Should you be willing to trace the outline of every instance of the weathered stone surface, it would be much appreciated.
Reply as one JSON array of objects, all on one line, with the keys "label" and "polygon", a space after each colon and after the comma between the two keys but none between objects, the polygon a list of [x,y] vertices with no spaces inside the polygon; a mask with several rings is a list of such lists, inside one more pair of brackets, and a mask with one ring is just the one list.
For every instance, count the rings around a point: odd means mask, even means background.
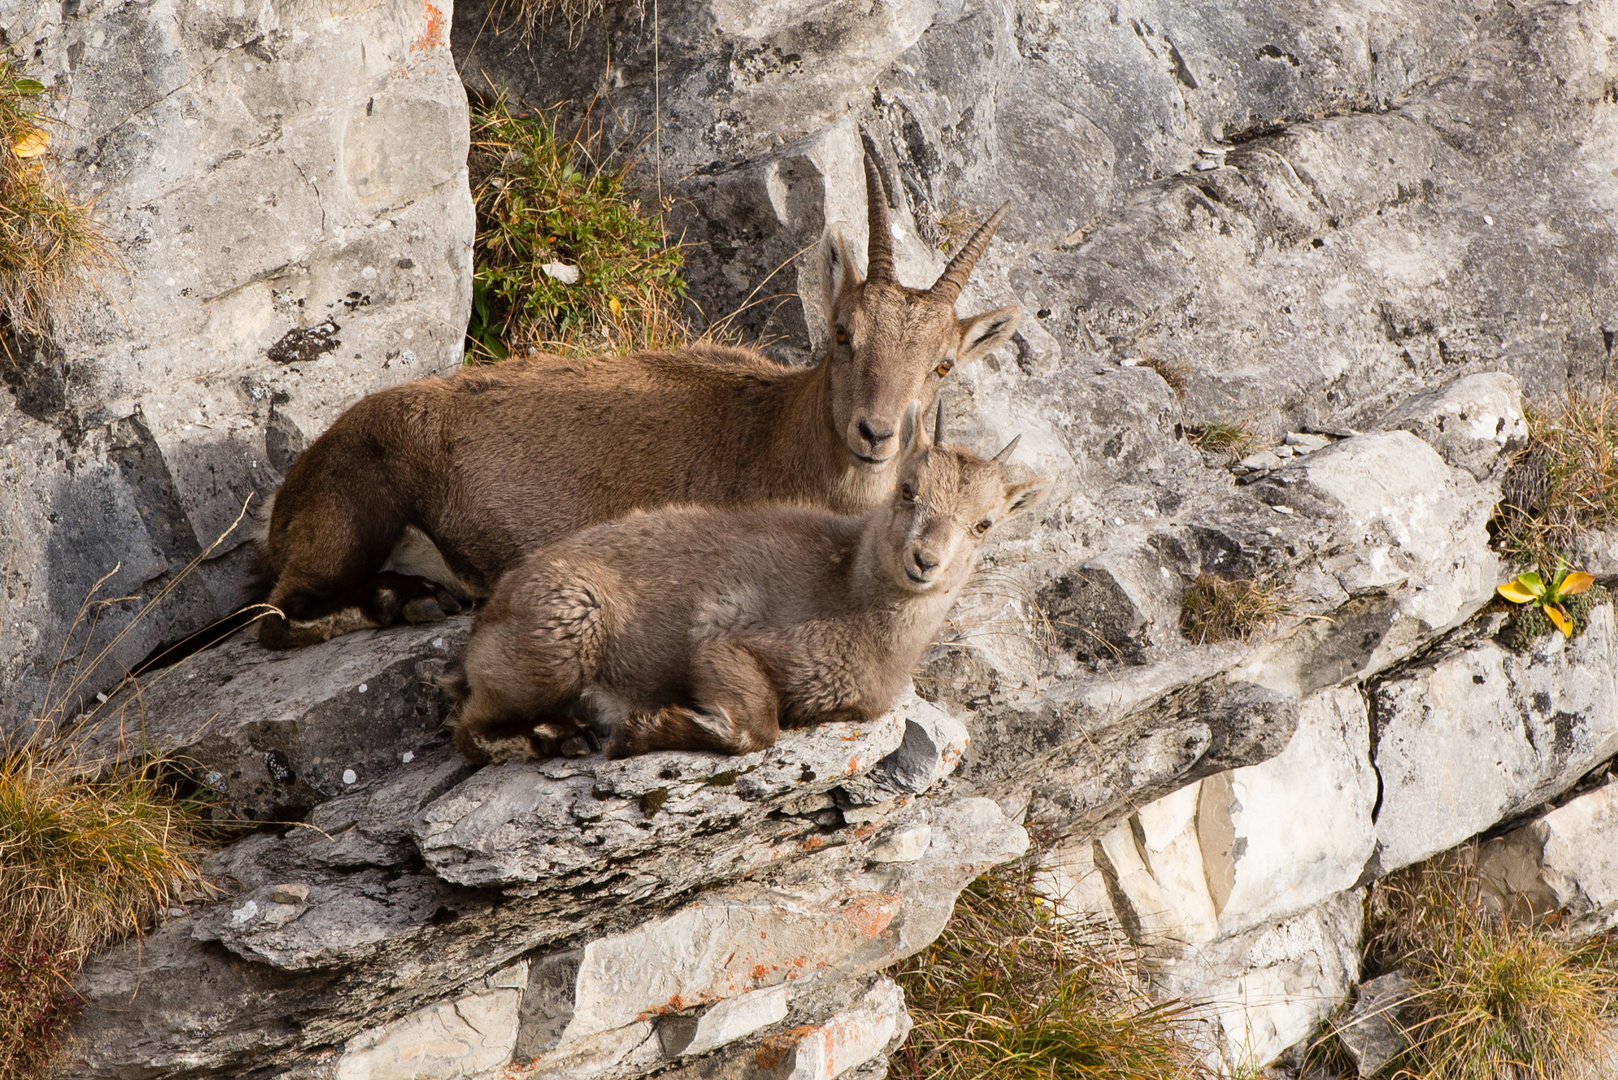
[{"label": "weathered stone surface", "polygon": [[443,879],[467,886],[514,885],[544,880],[684,841],[695,833],[735,828],[762,814],[770,802],[820,797],[829,812],[833,801],[824,794],[840,782],[866,772],[902,745],[906,717],[895,711],[867,724],[832,724],[786,732],[772,749],[734,758],[699,752],[667,752],[616,761],[595,757],[490,766],[423,809],[415,828],[416,841],[431,870]]},{"label": "weathered stone surface", "polygon": [[1529,655],[1517,656],[1489,639],[1474,640],[1429,656],[1379,683],[1371,696],[1376,728],[1375,764],[1382,779],[1382,799],[1376,822],[1380,867],[1390,871],[1446,849],[1506,817],[1527,810],[1569,788],[1583,774],[1618,751],[1618,646],[1611,605],[1593,609],[1587,631],[1570,643],[1557,633],[1540,640]]},{"label": "weathered stone surface", "polygon": [[1408,399],[1380,421],[1382,428],[1409,430],[1438,451],[1451,466],[1466,469],[1481,481],[1497,470],[1504,455],[1520,449],[1527,441],[1527,425],[1522,413],[1520,389],[1516,379],[1503,371],[1464,376],[1454,382]]},{"label": "weathered stone surface", "polygon": [[[445,38],[452,5],[412,0],[322,12],[273,3],[238,12],[223,4],[79,5],[12,0],[0,7],[0,28],[20,49],[25,72],[61,92],[47,106],[61,113],[52,148],[71,191],[94,204],[120,266],[100,274],[96,288],[59,310],[52,342],[22,342],[5,368],[0,441],[7,446],[8,531],[6,632],[0,642],[0,721],[59,707],[68,716],[153,649],[226,612],[240,600],[246,577],[240,527],[188,577],[184,569],[231,526],[249,498],[261,503],[303,446],[361,393],[457,365],[470,301],[471,204],[466,183],[467,107]],[[77,686],[59,677],[49,704],[44,691],[91,585],[110,574],[98,597],[128,597],[80,626],[68,655],[85,645],[101,662],[80,667]],[[137,606],[174,586],[148,616],[132,623]]]},{"label": "weathered stone surface", "polygon": [[99,707],[87,722],[82,752],[88,759],[131,759],[145,754],[170,755],[186,763],[211,794],[220,818],[295,822],[313,806],[388,773],[438,738],[443,718],[435,682],[465,642],[471,619],[463,616],[444,623],[347,634],[321,648],[271,652],[250,638],[239,638],[154,673]]},{"label": "weathered stone surface", "polygon": [[1345,1019],[1334,1024],[1333,1029],[1356,1063],[1358,1076],[1371,1077],[1379,1074],[1388,1063],[1409,1047],[1402,1023],[1401,1007],[1420,991],[1402,972],[1394,972],[1368,981],[1360,986],[1353,1008]]},{"label": "weathered stone surface", "polygon": [[1598,932],[1618,923],[1618,856],[1610,839],[1618,826],[1618,785],[1609,778],[1607,783],[1575,797],[1518,829],[1480,844],[1475,864],[1487,898],[1503,916],[1515,919],[1539,918],[1558,912],[1571,932]]},{"label": "weathered stone surface", "polygon": [[451,1080],[475,1076],[509,1063],[516,1043],[519,1003],[527,978],[526,964],[519,963],[475,983],[464,996],[428,1007],[381,1028],[351,1038],[336,1061],[336,1080]]},{"label": "weathered stone surface", "polygon": [[1253,1068],[1271,1062],[1285,1050],[1308,1037],[1350,994],[1358,979],[1363,896],[1350,891],[1300,916],[1212,943],[1165,967],[1158,976],[1165,992],[1207,1003],[1211,1014],[1208,1030],[1227,1069]]}]

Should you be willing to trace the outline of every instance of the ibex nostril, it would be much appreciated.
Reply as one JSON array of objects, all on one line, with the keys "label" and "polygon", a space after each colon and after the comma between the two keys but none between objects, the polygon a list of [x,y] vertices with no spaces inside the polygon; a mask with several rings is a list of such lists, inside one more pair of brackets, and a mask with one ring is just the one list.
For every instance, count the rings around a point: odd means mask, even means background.
[{"label": "ibex nostril", "polygon": [[867,420],[862,418],[858,422],[857,427],[862,436],[873,448],[888,440],[893,434],[892,430],[881,432],[876,431]]},{"label": "ibex nostril", "polygon": [[938,566],[938,560],[932,557],[918,549],[912,551],[912,559],[919,570],[926,572],[933,570]]}]

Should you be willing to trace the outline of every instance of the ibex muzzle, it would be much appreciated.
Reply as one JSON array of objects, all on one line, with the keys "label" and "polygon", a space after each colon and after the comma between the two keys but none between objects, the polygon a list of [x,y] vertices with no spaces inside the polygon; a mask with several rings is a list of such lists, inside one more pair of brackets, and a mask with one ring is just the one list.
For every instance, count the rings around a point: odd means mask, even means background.
[{"label": "ibex muzzle", "polygon": [[749,350],[702,344],[680,351],[579,359],[540,355],[413,382],[369,395],[349,409],[296,460],[274,502],[260,550],[266,602],[283,614],[264,619],[259,638],[270,647],[300,646],[363,627],[436,620],[489,589],[530,550],[634,510],[679,502],[731,507],[781,499],[852,514],[885,503],[894,489],[898,426],[907,403],[916,399],[925,412],[953,365],[980,357],[1010,337],[1019,313],[1011,306],[963,321],[953,314],[955,300],[1005,210],[977,230],[929,290],[908,289],[895,281],[885,190],[873,162],[866,161],[871,230],[868,276],[862,278],[843,238],[832,235],[822,248],[832,333],[826,356],[814,367],[787,367]]}]

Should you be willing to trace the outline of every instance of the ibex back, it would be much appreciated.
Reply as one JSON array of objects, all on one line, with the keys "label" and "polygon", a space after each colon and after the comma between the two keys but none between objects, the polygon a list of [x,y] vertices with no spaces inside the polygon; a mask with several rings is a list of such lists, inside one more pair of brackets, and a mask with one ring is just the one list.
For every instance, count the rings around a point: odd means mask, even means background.
[{"label": "ibex back", "polygon": [[867,157],[868,271],[862,279],[840,234],[822,244],[832,334],[826,355],[815,367],[789,368],[748,350],[716,346],[576,360],[545,356],[410,383],[369,395],[347,411],[295,461],[275,499],[260,550],[268,603],[286,615],[264,619],[260,639],[274,648],[307,644],[362,627],[438,619],[488,590],[524,553],[583,527],[635,510],[679,503],[731,506],[775,499],[855,512],[881,503],[893,488],[897,426],[907,402],[930,403],[953,365],[983,356],[1010,337],[1021,314],[1015,305],[959,320],[953,305],[1006,209],[1002,208],[965,243],[930,290],[909,289],[895,280],[886,194],[874,162]]},{"label": "ibex back", "polygon": [[747,753],[773,745],[782,725],[874,717],[891,705],[969,577],[986,534],[1007,517],[1037,504],[1049,489],[1049,478],[1008,485],[999,462],[1011,447],[991,461],[926,443],[918,434],[914,407],[904,415],[901,483],[887,503],[856,516],[782,505],[735,509],[668,507],[587,529],[532,554],[503,578],[474,626],[460,673],[445,684],[460,703],[451,721],[459,747],[475,761],[524,759],[585,751],[586,724],[614,757],[665,748]]}]

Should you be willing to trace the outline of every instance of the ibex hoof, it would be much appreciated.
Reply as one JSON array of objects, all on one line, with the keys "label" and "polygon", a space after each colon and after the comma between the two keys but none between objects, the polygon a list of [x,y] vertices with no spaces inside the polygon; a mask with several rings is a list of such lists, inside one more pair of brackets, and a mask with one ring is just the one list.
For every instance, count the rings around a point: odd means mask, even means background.
[{"label": "ibex hoof", "polygon": [[438,622],[447,618],[448,614],[434,597],[420,597],[404,603],[400,612],[407,623],[416,624]]},{"label": "ibex hoof", "polygon": [[581,735],[575,735],[560,742],[559,751],[562,757],[581,757],[589,755],[592,751],[589,742]]}]

